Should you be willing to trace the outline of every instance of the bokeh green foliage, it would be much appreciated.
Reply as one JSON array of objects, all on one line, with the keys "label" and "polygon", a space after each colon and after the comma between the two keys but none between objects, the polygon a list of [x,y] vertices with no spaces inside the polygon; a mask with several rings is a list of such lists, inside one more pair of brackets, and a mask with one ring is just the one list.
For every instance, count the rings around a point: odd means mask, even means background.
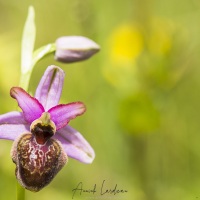
[{"label": "bokeh green foliage", "polygon": [[[176,0],[163,1],[151,0],[96,1],[89,0],[25,1],[0,1],[0,51],[1,55],[0,62],[0,112],[4,113],[18,108],[16,103],[9,95],[10,87],[19,85],[20,67],[20,48],[22,31],[27,14],[28,7],[31,3],[35,7],[37,32],[36,43],[36,48],[54,41],[62,35],[81,35],[91,38],[101,46],[101,52],[96,55],[89,60],[79,63],[67,65],[58,63],[50,56],[39,62],[33,72],[30,85],[30,92],[33,94],[44,71],[48,65],[55,64],[63,68],[66,72],[66,76],[61,103],[81,100],[87,105],[87,112],[82,116],[71,122],[70,125],[79,130],[92,145],[96,153],[96,158],[93,164],[86,165],[71,159],[50,185],[38,193],[26,192],[27,199],[49,200],[54,199],[72,199],[72,190],[81,180],[86,188],[91,188],[96,183],[99,188],[103,180],[106,180],[107,188],[113,188],[117,182],[119,188],[128,190],[127,194],[99,196],[85,195],[76,195],[75,199],[111,198],[145,200],[161,200],[175,199],[188,200],[200,198],[200,156],[199,135],[200,87],[199,71],[200,61],[199,57],[200,49],[200,25],[200,4],[198,0],[191,1],[187,0],[180,1]],[[9,152],[12,142],[0,140],[0,199],[15,199],[15,186],[14,165],[11,160]]]}]

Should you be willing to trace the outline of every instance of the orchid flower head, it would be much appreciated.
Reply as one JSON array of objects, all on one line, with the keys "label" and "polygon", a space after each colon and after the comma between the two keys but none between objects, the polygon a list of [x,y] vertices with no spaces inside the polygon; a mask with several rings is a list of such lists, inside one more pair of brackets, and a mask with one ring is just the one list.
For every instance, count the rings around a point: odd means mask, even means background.
[{"label": "orchid flower head", "polygon": [[84,113],[86,109],[85,105],[80,101],[66,104],[58,104],[61,96],[64,79],[65,74],[63,70],[56,66],[52,65],[47,68],[36,90],[35,97],[33,97],[20,87],[15,87],[11,88],[10,93],[11,97],[17,100],[19,106],[22,110],[22,112],[14,111],[1,115],[0,116],[0,139],[14,140],[11,152],[11,154],[13,161],[16,165],[16,176],[20,184],[27,189],[33,191],[38,191],[50,183],[56,174],[58,173],[68,160],[68,156],[84,163],[90,163],[94,160],[95,154],[93,149],[83,136],[77,131],[68,125],[71,120]]}]

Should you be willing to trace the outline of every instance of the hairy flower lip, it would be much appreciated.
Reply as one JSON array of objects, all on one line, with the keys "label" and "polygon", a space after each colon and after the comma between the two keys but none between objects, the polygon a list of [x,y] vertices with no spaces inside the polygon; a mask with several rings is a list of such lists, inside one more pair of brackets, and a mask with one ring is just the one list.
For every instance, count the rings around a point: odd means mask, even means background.
[{"label": "hairy flower lip", "polygon": [[27,189],[34,192],[38,192],[39,191],[50,183],[58,172],[62,169],[68,160],[66,153],[65,153],[61,144],[58,140],[52,139],[48,140],[44,145],[38,145],[35,139],[31,133],[27,132],[20,135],[13,143],[11,151],[11,156],[13,161],[16,165],[16,175],[17,179],[22,186]]}]

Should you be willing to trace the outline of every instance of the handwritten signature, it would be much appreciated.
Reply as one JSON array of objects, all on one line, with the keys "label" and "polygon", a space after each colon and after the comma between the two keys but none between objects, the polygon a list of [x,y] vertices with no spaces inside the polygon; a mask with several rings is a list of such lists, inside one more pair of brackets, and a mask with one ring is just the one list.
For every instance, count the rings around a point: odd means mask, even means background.
[{"label": "handwritten signature", "polygon": [[99,193],[101,195],[109,194],[111,195],[115,195],[121,193],[126,193],[129,191],[125,189],[118,189],[118,184],[117,184],[112,188],[108,188],[110,189],[105,188],[105,181],[104,179],[101,185],[100,189],[98,192],[97,184],[93,184],[95,185],[91,188],[89,189],[84,189],[83,186],[83,182],[79,182],[75,188],[73,189],[72,190],[73,194],[72,195],[72,199],[74,198],[76,193],[80,195],[82,195],[82,193],[88,193],[94,195],[95,193]]}]

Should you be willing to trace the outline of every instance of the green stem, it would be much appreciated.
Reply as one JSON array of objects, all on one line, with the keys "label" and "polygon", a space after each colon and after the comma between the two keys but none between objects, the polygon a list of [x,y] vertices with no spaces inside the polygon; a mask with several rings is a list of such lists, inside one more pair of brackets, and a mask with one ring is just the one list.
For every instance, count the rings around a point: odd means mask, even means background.
[{"label": "green stem", "polygon": [[46,56],[50,54],[53,54],[55,51],[56,50],[55,43],[51,43],[53,44],[48,44],[39,48],[40,49],[35,50],[33,54],[32,61],[32,62],[29,68],[28,68],[29,70],[25,72],[22,72],[21,75],[20,80],[20,84],[19,84],[23,89],[27,91],[28,89],[29,84],[32,72],[32,71],[34,67],[37,63],[40,60]]},{"label": "green stem", "polygon": [[19,185],[18,181],[16,186],[17,190],[17,200],[25,200],[25,190],[22,186],[21,188],[21,185]]},{"label": "green stem", "polygon": [[55,50],[56,52],[56,47],[55,43],[52,43],[45,45],[41,47],[33,52],[32,63],[32,69],[36,63],[40,60],[46,56],[50,54],[54,54]]},{"label": "green stem", "polygon": [[23,88],[23,89],[27,91],[28,89],[30,79],[31,73],[29,72],[25,74],[21,74],[19,86]]}]

